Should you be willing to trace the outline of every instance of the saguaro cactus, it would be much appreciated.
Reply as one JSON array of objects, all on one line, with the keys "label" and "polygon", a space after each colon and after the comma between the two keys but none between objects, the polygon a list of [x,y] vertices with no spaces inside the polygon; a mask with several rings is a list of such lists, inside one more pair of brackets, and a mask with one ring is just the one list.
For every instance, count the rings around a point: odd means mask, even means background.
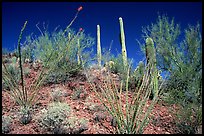
[{"label": "saguaro cactus", "polygon": [[158,76],[158,71],[156,67],[156,54],[153,41],[151,38],[147,38],[146,41],[146,52],[147,66],[149,66],[151,68],[149,72],[151,72],[148,74],[150,74],[152,82],[153,82],[153,89],[152,94],[153,96],[157,96],[158,94],[158,81],[157,74]]},{"label": "saguaro cactus", "polygon": [[127,65],[127,55],[125,41],[125,36],[124,32],[123,21],[121,17],[119,17],[120,29],[121,42],[122,50],[123,64],[125,68]]},{"label": "saguaro cactus", "polygon": [[97,56],[98,62],[98,66],[101,67],[101,49],[100,36],[100,25],[97,25]]}]

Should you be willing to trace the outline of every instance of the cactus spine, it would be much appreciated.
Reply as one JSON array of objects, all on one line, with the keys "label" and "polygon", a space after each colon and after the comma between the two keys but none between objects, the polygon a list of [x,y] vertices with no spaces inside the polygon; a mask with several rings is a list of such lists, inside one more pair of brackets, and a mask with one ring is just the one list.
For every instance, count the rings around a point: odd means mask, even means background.
[{"label": "cactus spine", "polygon": [[147,65],[150,66],[151,69],[150,74],[152,78],[153,88],[152,96],[153,94],[153,96],[157,96],[158,94],[158,80],[157,75],[158,77],[158,71],[156,67],[156,54],[154,46],[154,43],[152,39],[151,38],[147,38],[146,41],[146,47],[145,45],[146,51]]},{"label": "cactus spine", "polygon": [[122,50],[123,64],[125,68],[127,65],[127,55],[125,41],[125,36],[124,32],[123,21],[121,17],[119,17],[120,29],[121,42],[122,48]]},{"label": "cactus spine", "polygon": [[97,25],[97,56],[98,62],[98,66],[101,67],[101,49],[100,36],[100,25]]}]

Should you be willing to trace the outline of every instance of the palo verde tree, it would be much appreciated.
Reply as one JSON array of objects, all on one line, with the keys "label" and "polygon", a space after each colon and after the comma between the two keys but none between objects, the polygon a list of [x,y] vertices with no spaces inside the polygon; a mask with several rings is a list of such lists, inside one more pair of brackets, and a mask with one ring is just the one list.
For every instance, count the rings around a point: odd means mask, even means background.
[{"label": "palo verde tree", "polygon": [[[161,70],[169,73],[169,77],[166,84],[165,88],[166,92],[170,93],[170,97],[169,100],[171,100],[175,103],[176,102],[182,105],[183,108],[188,107],[193,104],[193,106],[189,109],[202,107],[202,99],[201,95],[202,89],[202,39],[199,22],[196,26],[189,25],[184,31],[181,30],[180,25],[175,23],[174,19],[170,19],[165,15],[159,15],[156,23],[147,26],[142,28],[144,38],[148,37],[152,38],[154,42],[156,47],[157,67]],[[183,40],[181,34],[185,35],[184,36]],[[194,124],[191,126],[195,126],[198,124]]]}]

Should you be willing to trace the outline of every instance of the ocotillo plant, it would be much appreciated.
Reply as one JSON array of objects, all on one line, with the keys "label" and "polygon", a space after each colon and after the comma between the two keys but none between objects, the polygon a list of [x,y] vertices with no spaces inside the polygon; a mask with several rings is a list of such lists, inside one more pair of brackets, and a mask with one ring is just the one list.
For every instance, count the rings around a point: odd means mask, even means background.
[{"label": "ocotillo plant", "polygon": [[97,56],[98,62],[98,66],[101,67],[101,49],[100,36],[100,25],[97,25]]},{"label": "ocotillo plant", "polygon": [[78,65],[80,65],[81,64],[80,59],[80,40],[78,38],[77,43],[78,47],[77,56]]},{"label": "ocotillo plant", "polygon": [[127,65],[127,55],[125,41],[125,36],[124,32],[123,21],[121,17],[119,17],[120,29],[120,33],[121,39],[120,37],[121,40],[122,52],[123,60],[123,64],[125,68]]},{"label": "ocotillo plant", "polygon": [[[158,71],[156,67],[156,54],[154,46],[154,43],[152,39],[151,38],[147,38],[146,41],[146,46],[145,44],[146,52],[147,66],[148,66],[152,67],[151,71],[149,71],[152,78],[151,80],[153,80],[153,87],[154,89],[152,90],[158,90],[158,80],[157,75],[158,75],[157,73]],[[158,94],[156,92],[152,92],[153,97],[154,96]]]}]

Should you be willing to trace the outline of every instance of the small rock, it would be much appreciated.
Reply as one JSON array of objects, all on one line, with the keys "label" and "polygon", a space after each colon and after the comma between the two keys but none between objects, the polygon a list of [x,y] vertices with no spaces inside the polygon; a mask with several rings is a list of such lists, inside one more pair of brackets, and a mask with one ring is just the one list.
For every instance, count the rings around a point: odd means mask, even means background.
[{"label": "small rock", "polygon": [[105,119],[107,117],[103,114],[105,113],[96,113],[94,119],[94,120],[99,122]]},{"label": "small rock", "polygon": [[171,134],[169,132],[165,132],[165,134]]}]

